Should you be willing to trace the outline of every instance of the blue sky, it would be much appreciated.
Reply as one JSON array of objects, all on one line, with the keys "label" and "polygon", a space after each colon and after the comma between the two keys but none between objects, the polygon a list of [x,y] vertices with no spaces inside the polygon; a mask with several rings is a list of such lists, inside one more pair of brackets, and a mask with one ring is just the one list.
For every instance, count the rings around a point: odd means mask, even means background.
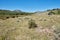
[{"label": "blue sky", "polygon": [[28,12],[40,11],[50,9],[56,8],[60,8],[60,0],[0,0],[0,9],[15,10],[17,9]]}]

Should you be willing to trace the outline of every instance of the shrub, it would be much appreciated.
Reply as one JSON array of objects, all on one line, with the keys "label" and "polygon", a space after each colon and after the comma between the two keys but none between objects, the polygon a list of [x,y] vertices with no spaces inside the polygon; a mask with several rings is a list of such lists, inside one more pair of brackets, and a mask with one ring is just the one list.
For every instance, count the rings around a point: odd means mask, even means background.
[{"label": "shrub", "polygon": [[12,18],[15,18],[15,16],[12,16]]},{"label": "shrub", "polygon": [[29,28],[36,28],[37,26],[37,25],[34,20],[31,19],[29,22]]},{"label": "shrub", "polygon": [[7,20],[9,17],[6,17]]},{"label": "shrub", "polygon": [[48,14],[48,15],[52,15],[56,13],[52,12],[51,10]]},{"label": "shrub", "polygon": [[18,17],[17,15],[16,17]]}]

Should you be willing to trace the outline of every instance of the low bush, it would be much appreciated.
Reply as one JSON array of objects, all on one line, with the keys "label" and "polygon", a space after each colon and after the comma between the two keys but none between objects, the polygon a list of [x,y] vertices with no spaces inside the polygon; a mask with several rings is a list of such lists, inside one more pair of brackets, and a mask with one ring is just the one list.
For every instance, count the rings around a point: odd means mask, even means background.
[{"label": "low bush", "polygon": [[15,18],[15,16],[12,16],[12,18]]},{"label": "low bush", "polygon": [[7,20],[9,17],[6,17]]},{"label": "low bush", "polygon": [[34,20],[31,19],[29,22],[29,28],[36,28],[37,26],[37,25]]},{"label": "low bush", "polygon": [[51,12],[48,13],[48,15],[54,15],[55,13],[51,11]]}]

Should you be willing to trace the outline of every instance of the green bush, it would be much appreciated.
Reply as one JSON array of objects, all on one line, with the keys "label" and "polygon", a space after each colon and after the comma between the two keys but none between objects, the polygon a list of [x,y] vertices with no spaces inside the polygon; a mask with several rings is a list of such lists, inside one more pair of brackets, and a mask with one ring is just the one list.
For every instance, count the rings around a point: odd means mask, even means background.
[{"label": "green bush", "polygon": [[37,26],[37,25],[34,20],[31,19],[29,22],[29,28],[36,28]]},{"label": "green bush", "polygon": [[51,11],[47,14],[50,15],[55,15],[55,13]]}]

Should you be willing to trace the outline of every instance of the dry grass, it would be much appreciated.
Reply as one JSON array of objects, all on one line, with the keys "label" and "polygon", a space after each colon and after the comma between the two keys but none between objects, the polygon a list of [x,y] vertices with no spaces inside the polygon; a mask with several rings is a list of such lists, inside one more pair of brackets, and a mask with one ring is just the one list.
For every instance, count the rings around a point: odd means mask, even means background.
[{"label": "dry grass", "polygon": [[[53,35],[51,36],[52,38],[48,37],[47,33],[48,35],[49,33],[47,32],[42,31],[44,32],[38,32],[42,30],[45,30],[46,28],[49,29],[50,28],[51,29],[54,25],[57,26],[59,25],[60,27],[60,15],[50,15],[52,16],[45,15],[39,14],[41,15],[36,14],[38,15],[34,14],[34,15],[26,16],[15,18],[10,18],[6,20],[1,20],[0,18],[0,40],[49,40],[53,39],[51,40],[55,39],[53,37]],[[38,27],[34,29],[29,29],[29,27],[28,23],[30,19],[36,20],[35,21]],[[53,34],[54,33],[52,33],[49,34]],[[36,31],[37,29],[38,31]],[[40,27],[41,27],[41,28],[40,29]],[[38,30],[38,29],[39,29],[40,30]],[[51,30],[49,30],[49,31],[50,31]]]}]

